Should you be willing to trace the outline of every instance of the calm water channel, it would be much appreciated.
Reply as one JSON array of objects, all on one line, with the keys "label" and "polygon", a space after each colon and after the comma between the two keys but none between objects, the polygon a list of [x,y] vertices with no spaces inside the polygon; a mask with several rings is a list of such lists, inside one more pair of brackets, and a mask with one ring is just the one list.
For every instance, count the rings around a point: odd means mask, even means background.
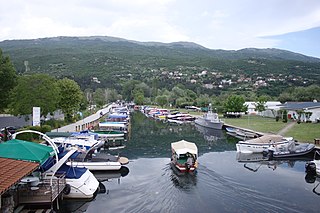
[{"label": "calm water channel", "polygon": [[[106,188],[106,192],[98,194],[92,201],[88,202],[69,200],[65,200],[60,204],[61,212],[121,212],[125,213],[132,212],[220,212],[320,212],[320,188],[312,191],[319,183],[317,179],[308,183],[305,179],[304,169],[305,161],[270,161],[254,162],[260,155],[237,156],[235,147],[236,139],[228,135],[223,131],[215,131],[207,132],[194,125],[176,125],[148,119],[142,113],[134,113],[131,122],[132,126],[130,139],[126,144],[126,148],[119,151],[121,155],[129,158],[130,162],[127,166],[129,170],[129,174],[122,176],[118,173],[106,173],[106,180],[102,182]],[[172,170],[170,164],[171,151],[170,144],[181,139],[196,143],[199,150],[199,165],[197,173],[193,175],[181,175]]]}]

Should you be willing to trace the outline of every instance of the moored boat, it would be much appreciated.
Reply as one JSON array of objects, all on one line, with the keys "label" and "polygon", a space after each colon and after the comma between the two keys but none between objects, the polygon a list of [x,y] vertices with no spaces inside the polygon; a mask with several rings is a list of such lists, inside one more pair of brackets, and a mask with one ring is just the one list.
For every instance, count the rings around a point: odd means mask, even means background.
[{"label": "moored boat", "polygon": [[116,171],[121,169],[122,165],[125,165],[129,163],[128,159],[124,157],[116,156],[111,155],[103,152],[97,153],[93,153],[93,150],[85,153],[77,153],[77,155],[70,160],[72,161],[67,162],[67,165],[75,167],[86,168],[90,170],[91,171]]},{"label": "moored boat", "polygon": [[315,146],[314,144],[306,143],[295,143],[295,141],[290,141],[288,145],[283,149],[277,146],[273,146],[268,149],[268,154],[271,159],[275,159],[292,158],[304,156],[306,156],[313,153]]},{"label": "moored boat", "polygon": [[209,128],[218,129],[222,129],[224,122],[220,119],[219,118],[217,113],[212,112],[212,108],[210,103],[209,105],[208,110],[209,111],[202,116],[196,118],[195,121],[196,124]]},{"label": "moored boat", "polygon": [[[98,134],[96,134],[86,131],[82,131],[84,132],[79,132],[71,133],[68,137],[66,133],[65,136],[61,137],[55,137],[51,138],[52,141],[59,146],[60,145],[62,145],[66,147],[77,147],[81,148],[85,150],[88,150],[92,148],[99,148],[103,146],[104,145],[104,141],[98,139]],[[50,135],[50,133],[47,133],[47,135]]]},{"label": "moored boat", "polygon": [[243,130],[239,129],[236,129],[235,131],[236,135],[237,135],[244,138],[254,138],[258,137],[258,134],[257,134],[253,132]]},{"label": "moored boat", "polygon": [[241,141],[240,141],[236,144],[237,152],[250,153],[261,153],[266,150],[267,150],[271,147],[277,146],[280,149],[284,149],[288,146],[289,142],[293,140],[293,138],[289,137],[290,138],[286,138],[280,135],[264,135],[262,136],[257,138]]},{"label": "moored boat", "polygon": [[172,152],[171,163],[181,172],[191,172],[195,171],[198,165],[198,160],[197,162],[198,154],[198,149],[195,143],[190,142],[183,140],[180,141],[171,143],[171,148]]}]

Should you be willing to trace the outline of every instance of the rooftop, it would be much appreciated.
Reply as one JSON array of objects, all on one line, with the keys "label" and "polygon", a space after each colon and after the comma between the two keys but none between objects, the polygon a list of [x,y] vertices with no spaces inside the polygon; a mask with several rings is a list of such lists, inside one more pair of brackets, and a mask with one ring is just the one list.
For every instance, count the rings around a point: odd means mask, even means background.
[{"label": "rooftop", "polygon": [[0,157],[0,195],[4,193],[12,186],[17,183],[24,177],[28,175],[38,168],[39,164],[37,163],[18,160],[9,159]]}]

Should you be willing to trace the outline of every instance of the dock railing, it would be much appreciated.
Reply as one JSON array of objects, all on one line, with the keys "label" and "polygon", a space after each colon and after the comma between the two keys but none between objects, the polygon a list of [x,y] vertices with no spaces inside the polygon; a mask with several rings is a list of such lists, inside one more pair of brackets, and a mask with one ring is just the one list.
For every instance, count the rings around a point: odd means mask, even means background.
[{"label": "dock railing", "polygon": [[66,182],[64,174],[62,175],[57,175],[52,178],[52,186],[51,183],[51,177],[47,176],[40,180],[40,183],[36,186],[32,186],[29,184],[19,184],[18,189],[18,200],[19,204],[35,204],[52,203],[62,192],[66,185]]}]

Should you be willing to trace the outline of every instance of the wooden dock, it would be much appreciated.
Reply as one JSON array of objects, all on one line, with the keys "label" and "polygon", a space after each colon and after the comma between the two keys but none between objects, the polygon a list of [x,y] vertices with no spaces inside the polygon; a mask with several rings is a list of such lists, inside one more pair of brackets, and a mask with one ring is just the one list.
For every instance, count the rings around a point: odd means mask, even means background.
[{"label": "wooden dock", "polygon": [[49,204],[53,202],[62,192],[66,185],[66,183],[64,175],[59,177],[54,176],[52,180],[52,186],[50,183],[50,177],[46,177],[46,178],[41,180],[41,184],[40,182],[38,186],[32,186],[28,184],[23,184],[18,186],[17,196],[19,205],[20,204]]}]

